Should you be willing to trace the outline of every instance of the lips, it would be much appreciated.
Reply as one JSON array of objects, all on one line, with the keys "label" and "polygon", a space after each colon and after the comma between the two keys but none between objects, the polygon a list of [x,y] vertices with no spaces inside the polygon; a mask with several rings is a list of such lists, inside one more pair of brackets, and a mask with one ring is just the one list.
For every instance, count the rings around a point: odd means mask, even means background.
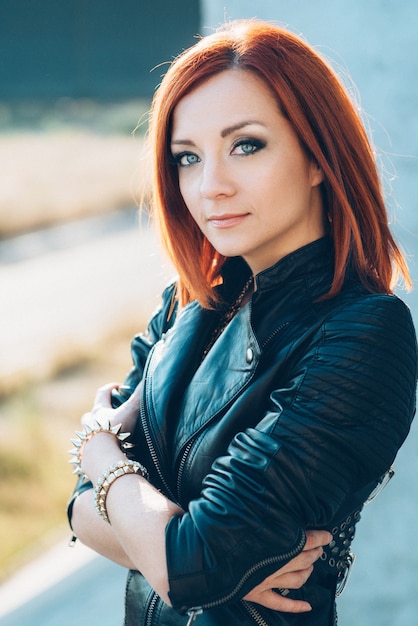
[{"label": "lips", "polygon": [[229,214],[215,215],[209,216],[208,221],[213,227],[218,228],[228,228],[239,225],[249,214],[247,212],[242,214]]}]

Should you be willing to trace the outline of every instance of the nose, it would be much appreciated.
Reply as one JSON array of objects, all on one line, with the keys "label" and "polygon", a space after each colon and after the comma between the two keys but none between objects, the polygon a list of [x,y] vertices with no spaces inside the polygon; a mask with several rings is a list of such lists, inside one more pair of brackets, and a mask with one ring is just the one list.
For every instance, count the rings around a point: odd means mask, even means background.
[{"label": "nose", "polygon": [[225,163],[221,160],[210,159],[212,160],[206,160],[203,164],[200,187],[200,192],[203,198],[208,199],[215,199],[224,196],[232,196],[235,192],[235,185]]}]

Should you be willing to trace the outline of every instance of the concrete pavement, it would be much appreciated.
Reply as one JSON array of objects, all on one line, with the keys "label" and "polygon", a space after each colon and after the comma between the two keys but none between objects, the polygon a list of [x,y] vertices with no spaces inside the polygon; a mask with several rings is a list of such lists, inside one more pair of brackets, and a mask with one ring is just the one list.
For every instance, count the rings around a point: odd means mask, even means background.
[{"label": "concrete pavement", "polygon": [[0,265],[0,320],[0,379],[3,392],[22,379],[45,377],[53,373],[57,366],[71,364],[71,358],[88,354],[94,346],[115,329],[130,322],[138,327],[138,320],[146,320],[159,301],[162,288],[172,273],[169,264],[164,265],[154,231],[147,227],[138,228],[134,225],[123,232],[109,233],[98,238],[83,239],[79,244],[76,238],[70,247],[65,246],[16,263]]},{"label": "concrete pavement", "polygon": [[117,626],[123,623],[123,601],[126,570],[95,554],[80,543],[73,548],[68,547],[69,534],[42,556],[22,569],[0,588],[0,626],[91,626],[92,622],[105,626]]}]

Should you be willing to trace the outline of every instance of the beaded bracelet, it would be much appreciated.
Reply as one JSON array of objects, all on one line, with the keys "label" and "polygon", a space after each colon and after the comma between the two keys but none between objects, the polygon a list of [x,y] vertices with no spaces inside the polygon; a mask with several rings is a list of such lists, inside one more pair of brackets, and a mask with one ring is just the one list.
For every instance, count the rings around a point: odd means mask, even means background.
[{"label": "beaded bracelet", "polygon": [[70,440],[75,447],[67,452],[73,457],[68,462],[74,465],[73,474],[84,476],[84,474],[81,468],[82,451],[85,444],[95,435],[102,432],[110,433],[116,437],[121,442],[123,450],[133,446],[129,443],[124,443],[126,439],[130,436],[130,433],[121,433],[122,424],[112,426],[109,420],[106,424],[102,424],[97,421],[96,420],[94,428],[86,424],[83,427],[83,431],[76,431],[76,438]]},{"label": "beaded bracelet", "polygon": [[148,473],[145,467],[140,462],[129,460],[123,460],[113,465],[107,470],[102,475],[98,480],[94,489],[95,505],[97,513],[107,522],[110,523],[106,507],[106,499],[111,486],[119,477],[129,474],[138,474],[148,480]]}]

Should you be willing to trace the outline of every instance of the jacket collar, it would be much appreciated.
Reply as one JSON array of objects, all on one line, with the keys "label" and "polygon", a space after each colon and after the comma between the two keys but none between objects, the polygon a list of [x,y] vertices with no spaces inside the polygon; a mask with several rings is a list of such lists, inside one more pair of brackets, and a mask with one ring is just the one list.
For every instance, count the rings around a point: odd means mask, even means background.
[{"label": "jacket collar", "polygon": [[[280,327],[286,328],[289,316],[294,316],[295,307],[299,310],[302,302],[306,297],[306,284],[309,284],[309,296],[323,294],[332,274],[326,269],[330,262],[332,247],[329,238],[324,238],[295,251],[258,275],[258,288],[253,298],[253,304],[257,301],[257,306],[245,306],[236,314],[204,360],[200,362],[201,351],[208,338],[208,324],[213,317],[217,317],[216,311],[204,309],[194,300],[183,308],[174,325],[154,347],[149,360],[144,385],[143,406],[149,417],[149,423],[152,429],[152,441],[161,465],[165,466],[169,472],[172,450],[166,447],[167,429],[177,429],[175,413],[187,416],[176,431],[174,449],[179,452],[194,435],[212,419],[226,409],[233,398],[238,396],[254,375],[261,358],[265,339]],[[251,273],[249,267],[241,257],[233,257],[224,264],[222,289],[239,292]]]},{"label": "jacket collar", "polygon": [[[290,285],[297,282],[303,282],[305,288],[309,291],[311,296],[316,297],[328,290],[332,282],[334,263],[334,253],[332,240],[328,235],[300,248],[285,256],[272,266],[257,274],[255,278],[257,287],[258,298],[260,294],[271,289],[286,285]],[[242,257],[235,257],[227,260],[222,269],[225,293],[238,291],[251,274],[250,268]]]}]

